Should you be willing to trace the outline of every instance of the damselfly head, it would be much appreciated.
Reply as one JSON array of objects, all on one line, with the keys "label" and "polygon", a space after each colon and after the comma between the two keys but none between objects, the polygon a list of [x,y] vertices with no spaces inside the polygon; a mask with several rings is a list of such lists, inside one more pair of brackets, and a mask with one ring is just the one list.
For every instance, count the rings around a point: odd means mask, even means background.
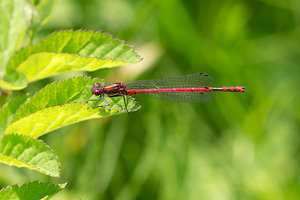
[{"label": "damselfly head", "polygon": [[91,93],[97,96],[99,96],[102,92],[103,94],[103,87],[104,89],[103,83],[99,84],[101,83],[94,83],[94,84],[91,90]]}]

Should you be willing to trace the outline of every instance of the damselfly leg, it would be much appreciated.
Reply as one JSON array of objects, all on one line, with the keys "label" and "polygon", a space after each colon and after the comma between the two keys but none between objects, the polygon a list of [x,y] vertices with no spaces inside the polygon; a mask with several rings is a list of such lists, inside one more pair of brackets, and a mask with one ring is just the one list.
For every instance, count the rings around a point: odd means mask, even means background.
[{"label": "damselfly leg", "polygon": [[123,98],[124,103],[126,111],[129,112],[127,106],[125,99],[125,96],[124,95],[116,94],[118,95],[109,96],[112,97],[118,97],[122,96]]},{"label": "damselfly leg", "polygon": [[[103,94],[104,101],[105,100],[107,104],[108,105],[103,105],[92,107],[94,108],[101,107],[105,107],[110,105],[108,101]],[[99,98],[100,99],[91,99],[87,101],[101,101],[102,96],[100,93]]]}]

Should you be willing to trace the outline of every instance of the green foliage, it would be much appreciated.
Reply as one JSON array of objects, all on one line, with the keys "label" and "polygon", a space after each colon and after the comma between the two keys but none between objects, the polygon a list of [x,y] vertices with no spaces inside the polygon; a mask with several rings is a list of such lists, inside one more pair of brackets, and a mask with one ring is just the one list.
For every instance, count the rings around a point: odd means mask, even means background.
[{"label": "green foliage", "polygon": [[[49,132],[62,127],[85,120],[99,118],[126,112],[124,103],[122,97],[110,99],[110,105],[105,108],[101,107],[95,108],[90,107],[86,101],[92,97],[90,89],[95,82],[103,82],[103,80],[97,78],[92,80],[90,77],[80,76],[53,83],[48,85],[29,99],[27,95],[15,99],[5,106],[0,113],[3,128],[10,124],[5,130],[5,134],[0,145],[1,153],[0,162],[19,167],[26,167],[53,176],[58,176],[58,170],[59,163],[51,150],[44,144],[34,138],[39,137]],[[141,107],[131,98],[126,98],[126,102],[128,111],[135,111]],[[99,105],[103,102],[94,102],[93,106]],[[14,151],[11,147],[16,147],[18,151]],[[20,106],[26,99],[28,100]],[[26,156],[24,157],[24,152]],[[38,157],[39,159],[34,159]]]},{"label": "green foliage", "polygon": [[[57,194],[55,199],[170,199],[175,200],[184,199],[191,200],[212,199],[233,200],[238,199],[253,200],[300,199],[299,180],[299,165],[298,161],[300,141],[299,64],[299,15],[300,1],[267,0],[251,1],[228,0],[194,1],[167,0],[161,1],[115,0],[113,1],[80,0],[76,1],[58,1],[47,26],[43,26],[41,32],[35,33],[35,26],[27,26],[31,15],[26,15],[26,22],[18,22],[18,13],[9,16],[15,24],[9,27],[11,38],[0,42],[2,49],[11,40],[13,49],[6,59],[6,66],[16,50],[36,45],[54,30],[83,28],[108,31],[125,40],[138,46],[145,59],[141,66],[113,71],[109,67],[104,71],[109,73],[109,79],[121,80],[149,79],[201,72],[211,74],[215,80],[214,86],[225,86],[238,85],[247,87],[246,94],[217,94],[213,102],[208,104],[191,104],[167,102],[140,96],[138,98],[145,108],[140,112],[120,115],[98,120],[91,120],[56,130],[54,134],[43,135],[42,139],[49,144],[59,156],[62,167],[61,179],[53,178],[32,170],[22,169],[0,165],[0,182],[2,186],[31,181],[33,179],[46,179],[52,183],[67,180],[69,184],[66,190]],[[53,80],[70,77],[63,75],[37,81],[22,90],[8,93],[8,97],[1,96],[1,105],[10,106],[6,115],[14,115],[0,125],[8,126],[48,108],[65,105],[49,105],[47,98],[39,97],[48,103],[44,104],[30,94],[31,105],[18,108],[4,102],[11,102],[18,95],[28,92],[32,94]],[[14,66],[11,74],[7,73],[0,84],[7,88],[27,85],[27,77],[17,70],[18,66]],[[20,0],[14,9],[22,11],[24,1]],[[103,70],[88,74],[104,78]],[[88,96],[75,101],[83,103],[92,96]],[[42,3],[46,0],[27,0],[27,2]],[[22,26],[33,31],[19,31]],[[42,51],[29,55],[31,59]],[[86,83],[87,95],[91,83]],[[7,0],[0,0],[2,9],[2,2],[11,3]],[[62,53],[46,51],[55,55]],[[79,52],[70,53],[79,57]],[[98,102],[89,102],[91,106]],[[76,102],[70,99],[69,104]],[[111,103],[116,99],[108,99]],[[39,107],[34,109],[34,103]]]},{"label": "green foliage", "polygon": [[57,185],[48,183],[40,182],[34,181],[36,182],[32,182],[19,186],[17,185],[9,186],[6,188],[1,190],[0,193],[0,199],[3,200],[37,200],[47,198],[65,188],[66,184],[59,184]]},{"label": "green foliage", "polygon": [[0,113],[0,134],[2,134],[5,129],[11,122],[13,118],[13,117],[17,110],[20,106],[22,104],[25,102],[29,95],[25,95],[18,97],[12,100],[1,108]]},{"label": "green foliage", "polygon": [[14,71],[7,71],[7,63],[12,56],[20,47],[24,43],[29,39],[25,37],[25,40],[24,38],[26,31],[30,32],[30,36],[32,39],[34,32],[40,27],[46,23],[49,18],[52,9],[55,1],[51,0],[47,0],[36,2],[27,1],[23,0],[3,0],[0,4],[0,44],[0,79],[6,71],[5,80],[1,79],[0,80],[0,87],[8,90],[13,89],[20,89],[25,87],[27,83],[24,75]]},{"label": "green foliage", "polygon": [[16,121],[22,118],[45,108],[56,106],[60,106],[64,104],[76,102],[84,102],[92,97],[90,90],[94,82],[102,82],[103,80],[97,78],[93,80],[89,77],[81,76],[71,78],[61,81],[57,82],[57,81],[51,83],[47,85],[38,92],[31,97],[16,111],[12,121]]},{"label": "green foliage", "polygon": [[[43,39],[36,44],[24,48],[19,51],[12,57],[8,63],[5,76],[8,80],[20,83],[24,83],[23,73],[26,77],[28,82],[39,80],[51,76],[66,72],[77,71],[94,71],[100,68],[106,68],[139,62],[141,59],[136,53],[133,48],[127,45],[122,41],[114,39],[112,36],[101,32],[87,31],[78,31],[59,31]],[[7,88],[9,83],[2,83],[2,87],[8,89],[20,89],[26,86],[16,85],[15,87]]]},{"label": "green foliage", "polygon": [[[9,125],[5,131],[5,134],[21,134],[33,137],[38,137],[46,133],[64,126],[85,120],[103,117],[126,112],[125,106],[122,97],[114,98],[110,100],[110,105],[105,108],[101,107],[95,108],[90,107],[86,101],[92,97],[90,90],[94,82],[103,82],[103,80],[97,79],[92,80],[92,78],[80,76],[73,78],[64,80],[59,82],[55,82],[45,87],[24,103],[15,114],[12,121],[13,123]],[[141,107],[131,98],[127,98],[128,111],[135,111]],[[97,102],[92,105],[96,106],[101,104],[101,102]],[[103,104],[104,99],[102,101]]]},{"label": "green foliage", "polygon": [[51,176],[58,177],[60,170],[60,164],[56,155],[51,148],[41,141],[28,136],[23,136],[12,134],[2,137],[0,144],[0,162],[18,167],[25,167],[31,169],[36,170],[40,172]]},{"label": "green foliage", "polygon": [[[0,125],[0,162],[12,166],[28,168],[53,177],[59,177],[60,171],[60,164],[56,155],[50,147],[37,138],[56,129],[85,120],[99,118],[138,110],[141,106],[130,97],[126,97],[126,109],[123,97],[109,98],[110,105],[106,107],[95,107],[107,102],[93,101],[88,104],[88,100],[92,98],[91,89],[94,82],[104,82],[104,80],[83,76],[79,76],[61,81],[51,83],[33,95],[23,94],[16,96],[8,90],[23,90],[29,83],[59,74],[68,72],[87,71],[93,71],[103,68],[108,68],[140,62],[140,56],[135,52],[134,48],[106,33],[94,31],[82,30],[75,31],[71,30],[63,30],[55,32],[33,44],[37,32],[48,20],[55,4],[54,0],[33,1],[29,0],[12,1],[4,0],[0,2],[0,87],[3,91],[1,96]],[[0,191],[0,199],[41,199],[64,188],[64,186],[33,182],[20,187],[13,186]]]},{"label": "green foliage", "polygon": [[31,2],[30,9],[31,7],[30,18],[31,22],[29,22],[31,30],[31,36],[33,39],[33,34],[37,32],[42,26],[46,24],[50,17],[53,10],[55,4],[57,0],[30,0]]},{"label": "green foliage", "polygon": [[[26,101],[18,110],[15,114],[13,118],[13,122],[37,112],[40,111],[39,114],[44,113],[48,113],[48,110],[45,108],[54,107],[49,110],[64,110],[58,107],[65,105],[67,110],[71,111],[72,106],[83,109],[81,112],[84,110],[94,114],[102,112],[103,116],[108,116],[103,113],[107,112],[111,112],[108,110],[117,110],[121,112],[125,112],[125,106],[121,97],[117,98],[110,99],[111,104],[105,109],[101,108],[93,109],[88,107],[86,101],[93,98],[90,90],[95,82],[103,82],[105,81],[97,78],[92,80],[90,77],[80,76],[76,77],[57,82],[54,82],[48,85]],[[140,108],[140,106],[134,102],[132,98],[127,98],[128,110],[131,111],[136,110]],[[103,98],[102,101],[91,105],[95,106],[100,105],[101,102],[105,102]],[[78,102],[77,105],[73,102]],[[69,105],[68,103],[74,103]],[[58,108],[53,108],[56,106]],[[68,116],[71,117],[72,115]],[[85,107],[85,109],[82,108]]]},{"label": "green foliage", "polygon": [[[5,133],[0,143],[0,162],[18,167],[26,167],[54,177],[58,177],[60,172],[60,164],[53,150],[44,143],[36,138],[44,134],[67,125],[90,119],[94,119],[126,112],[123,98],[117,98],[109,99],[110,105],[105,108],[101,107],[97,108],[90,107],[86,101],[92,98],[90,89],[95,82],[103,82],[104,80],[82,76],[72,78],[57,82],[53,82],[42,89],[30,98],[26,95],[16,98],[4,106],[0,111],[0,121],[2,130],[5,129]],[[135,102],[132,98],[126,98],[126,102],[128,111],[134,111],[140,108],[140,105]],[[94,102],[93,106],[99,105],[103,102]]]},{"label": "green foliage", "polygon": [[0,44],[1,42],[0,49],[0,76],[2,76],[6,65],[9,59],[19,46],[22,39],[24,35],[25,29],[25,22],[23,18],[23,12],[22,14],[23,7],[25,2],[17,0],[2,0],[0,3]]},{"label": "green foliage", "polygon": [[[96,120],[69,129],[69,136],[47,134],[59,152],[70,155],[61,161],[69,164],[67,178],[72,178],[66,195],[72,200],[80,195],[84,199],[186,199],[190,200],[213,199],[231,200],[242,199],[250,200],[300,199],[299,180],[299,127],[300,122],[299,85],[299,16],[300,1],[265,0],[253,1],[226,0],[196,1],[165,0],[161,1],[138,1],[134,0],[116,1],[101,1],[93,0],[68,3],[63,13],[56,12],[49,30],[58,27],[65,27],[71,24],[77,27],[89,27],[119,33],[124,40],[132,39],[142,49],[145,61],[140,69],[134,71],[134,76],[125,70],[117,74],[124,80],[137,79],[146,79],[199,72],[211,73],[215,80],[215,86],[239,85],[248,87],[246,94],[217,94],[213,102],[208,104],[190,104],[166,102],[139,96],[139,101],[143,102],[143,111],[128,115],[118,116],[100,122]],[[81,15],[73,16],[77,10]],[[116,74],[111,73],[114,79]],[[90,134],[86,135],[88,129]]]}]

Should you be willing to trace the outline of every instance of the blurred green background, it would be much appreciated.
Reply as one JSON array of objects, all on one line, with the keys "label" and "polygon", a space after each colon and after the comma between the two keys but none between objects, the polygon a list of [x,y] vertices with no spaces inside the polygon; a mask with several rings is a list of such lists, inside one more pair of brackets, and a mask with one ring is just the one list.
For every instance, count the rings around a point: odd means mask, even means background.
[{"label": "blurred green background", "polygon": [[[246,93],[241,94],[233,93],[216,94],[214,102],[206,104],[192,104],[162,101],[146,96],[137,96],[137,100],[142,104],[143,108],[137,112],[96,120],[87,121],[61,129],[47,135],[42,138],[55,150],[62,164],[62,172],[61,179],[54,179],[26,169],[19,169],[1,165],[1,185],[16,184],[38,179],[58,183],[68,182],[67,188],[56,195],[53,199],[112,199],[121,200],[144,199],[197,200],[202,199],[217,200],[248,199],[300,199],[300,169],[299,164],[300,148],[300,107],[299,100],[300,67],[300,0],[212,0],[208,1],[192,0],[143,0],[58,0],[49,22],[43,29],[38,37],[44,36],[55,30],[64,29],[87,29],[102,30],[135,46],[137,51],[144,59],[140,64],[107,70],[102,70],[88,74],[94,77],[106,78],[110,81],[127,81],[158,78],[201,72],[210,73],[215,79],[215,86],[246,86]],[[35,91],[56,77],[31,84],[27,91]],[[58,78],[64,78],[72,76],[68,74]]]}]

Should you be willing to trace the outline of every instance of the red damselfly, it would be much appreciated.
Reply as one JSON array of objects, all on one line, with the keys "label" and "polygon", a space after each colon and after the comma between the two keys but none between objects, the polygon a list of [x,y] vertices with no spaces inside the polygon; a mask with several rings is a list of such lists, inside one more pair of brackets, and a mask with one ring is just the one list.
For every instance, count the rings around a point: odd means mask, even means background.
[{"label": "red damselfly", "polygon": [[92,94],[99,96],[99,99],[92,99],[88,101],[100,101],[102,97],[103,97],[107,104],[100,106],[95,107],[104,107],[109,105],[109,103],[105,96],[106,95],[109,97],[117,97],[122,96],[123,98],[126,110],[127,110],[127,106],[125,102],[125,95],[146,94],[154,96],[162,99],[174,101],[196,103],[203,103],[212,101],[214,95],[214,91],[227,92],[245,92],[245,87],[234,86],[230,87],[209,87],[213,82],[213,78],[209,75],[205,73],[198,73],[194,74],[180,76],[160,79],[152,80],[143,80],[126,83],[117,82],[104,85],[103,83],[95,83],[91,90]]}]

